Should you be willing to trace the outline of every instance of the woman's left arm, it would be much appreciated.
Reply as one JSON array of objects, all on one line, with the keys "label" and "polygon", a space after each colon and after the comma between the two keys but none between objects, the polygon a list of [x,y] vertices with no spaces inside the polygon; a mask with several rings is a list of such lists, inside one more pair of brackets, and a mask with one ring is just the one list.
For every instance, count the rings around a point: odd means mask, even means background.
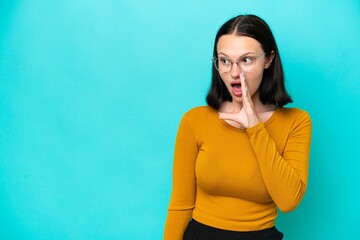
[{"label": "woman's left arm", "polygon": [[274,141],[269,134],[264,124],[260,120],[254,106],[245,78],[245,76],[242,72],[241,77],[243,97],[243,108],[238,114],[228,113],[220,113],[220,118],[231,120],[237,122],[246,128],[263,177],[264,182],[271,197],[280,210],[284,212],[291,211],[297,207],[305,193],[308,177],[309,156],[311,136],[311,121],[309,115],[305,112],[296,118],[289,131],[287,140],[282,155],[277,149]]},{"label": "woman's left arm", "polygon": [[308,178],[309,156],[311,136],[311,121],[309,115],[304,111],[294,122],[289,133],[283,153],[280,154],[274,141],[269,134],[263,123],[259,123],[253,127],[247,129],[248,134],[262,174],[265,184],[270,195],[275,203],[281,211],[286,212],[290,211],[296,208],[305,194]]}]

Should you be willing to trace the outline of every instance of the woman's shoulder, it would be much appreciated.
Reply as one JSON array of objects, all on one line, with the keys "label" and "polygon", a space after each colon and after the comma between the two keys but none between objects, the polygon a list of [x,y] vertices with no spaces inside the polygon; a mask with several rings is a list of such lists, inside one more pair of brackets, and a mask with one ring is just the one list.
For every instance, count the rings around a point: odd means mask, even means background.
[{"label": "woman's shoulder", "polygon": [[183,114],[183,118],[185,118],[190,119],[194,121],[199,120],[209,119],[210,116],[214,116],[215,114],[217,117],[217,111],[212,108],[209,106],[197,106],[185,112],[184,116]]},{"label": "woman's shoulder", "polygon": [[299,108],[287,107],[282,107],[279,112],[284,115],[300,116],[303,115],[309,115],[307,111],[304,110]]},{"label": "woman's shoulder", "polygon": [[217,111],[215,110],[209,106],[198,106],[196,107],[195,107],[191,109],[184,113],[186,114],[183,115],[188,115],[192,116],[208,114],[213,114]]},{"label": "woman's shoulder", "polygon": [[308,112],[302,109],[298,108],[286,107],[281,107],[283,108],[279,108],[277,112],[277,115],[284,120],[293,121],[301,121],[299,122],[306,121],[312,121]]}]

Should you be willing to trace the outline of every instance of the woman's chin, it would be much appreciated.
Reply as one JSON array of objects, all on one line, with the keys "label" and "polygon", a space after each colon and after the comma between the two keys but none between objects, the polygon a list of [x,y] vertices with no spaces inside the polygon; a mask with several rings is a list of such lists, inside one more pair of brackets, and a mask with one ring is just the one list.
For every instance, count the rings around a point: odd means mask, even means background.
[{"label": "woman's chin", "polygon": [[243,102],[242,96],[236,96],[232,95],[232,102],[241,103]]}]

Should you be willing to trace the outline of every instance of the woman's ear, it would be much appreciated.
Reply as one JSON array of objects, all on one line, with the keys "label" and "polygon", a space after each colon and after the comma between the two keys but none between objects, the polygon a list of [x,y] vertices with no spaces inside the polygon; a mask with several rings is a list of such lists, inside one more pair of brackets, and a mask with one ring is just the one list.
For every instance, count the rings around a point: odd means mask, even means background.
[{"label": "woman's ear", "polygon": [[265,69],[269,68],[275,56],[275,51],[271,51],[270,55],[266,58],[266,61],[264,69],[265,67]]}]

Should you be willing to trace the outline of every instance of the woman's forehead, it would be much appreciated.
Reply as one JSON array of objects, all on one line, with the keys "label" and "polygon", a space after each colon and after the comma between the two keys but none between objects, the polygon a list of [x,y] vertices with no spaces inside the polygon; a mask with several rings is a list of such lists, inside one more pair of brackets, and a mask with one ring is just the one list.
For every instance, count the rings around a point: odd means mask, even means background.
[{"label": "woman's forehead", "polygon": [[217,45],[217,52],[220,53],[220,52],[227,55],[237,55],[237,56],[246,54],[247,53],[260,53],[262,50],[261,45],[258,41],[253,38],[246,36],[228,35],[224,35],[219,38]]}]

